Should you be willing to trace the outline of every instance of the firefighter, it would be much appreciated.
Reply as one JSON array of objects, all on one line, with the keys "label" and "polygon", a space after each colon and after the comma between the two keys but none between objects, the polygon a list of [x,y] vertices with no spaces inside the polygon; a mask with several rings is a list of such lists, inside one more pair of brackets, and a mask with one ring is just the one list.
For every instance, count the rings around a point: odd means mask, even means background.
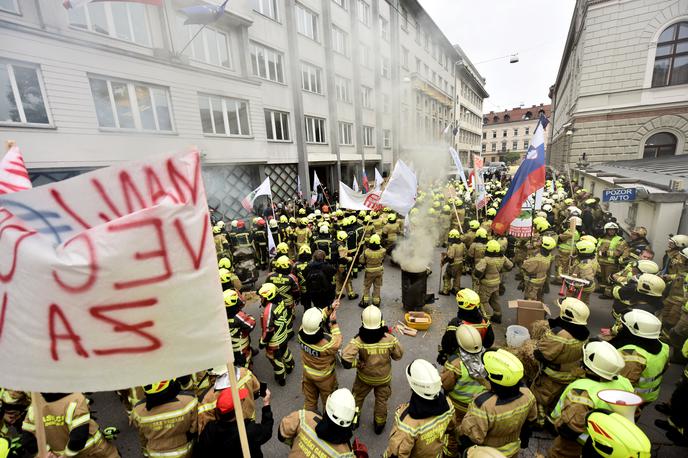
[{"label": "firefighter", "polygon": [[[575,245],[580,239],[580,234],[579,230],[582,224],[581,219],[577,216],[573,216],[568,219],[568,224],[564,231],[558,236],[558,251],[556,259],[556,266],[557,280],[561,281],[560,275],[564,274],[569,274],[572,254]],[[573,224],[576,229],[572,232],[570,225]]]},{"label": "firefighter", "polygon": [[293,334],[293,325],[296,305],[300,297],[300,288],[297,277],[292,272],[292,264],[288,257],[281,256],[274,261],[273,265],[274,271],[266,278],[266,282],[273,284],[277,287],[277,293],[281,298],[289,313],[289,319],[290,339]]},{"label": "firefighter", "polygon": [[277,287],[271,283],[264,283],[258,291],[263,309],[261,316],[262,333],[259,344],[260,349],[265,349],[267,359],[272,364],[275,380],[283,387],[286,383],[286,375],[292,372],[295,365],[292,354],[287,345],[291,326],[289,321],[290,313],[282,298],[278,294]]},{"label": "firefighter", "polygon": [[350,301],[360,297],[354,290],[352,284],[351,276],[347,277],[348,270],[353,260],[353,258],[349,256],[347,245],[348,233],[344,231],[338,231],[337,236],[337,249],[338,253],[337,260],[338,258],[336,281],[336,293],[338,298],[344,288]]},{"label": "firefighter", "polygon": [[551,253],[556,246],[556,241],[552,237],[544,236],[540,243],[540,252],[533,256],[526,258],[522,264],[522,270],[524,273],[523,282],[524,298],[527,300],[542,300],[544,287],[547,281],[548,275],[552,260]]},{"label": "firefighter", "polygon": [[577,378],[582,358],[582,349],[589,337],[587,323],[590,313],[588,306],[577,298],[567,297],[557,301],[560,309],[559,317],[548,321],[549,326],[544,335],[535,342],[534,358],[540,363],[540,369],[531,386],[532,391],[538,403],[538,426],[542,427],[545,423],[546,416],[555,406],[566,386]]},{"label": "firefighter", "polygon": [[430,363],[421,359],[416,359],[406,367],[406,376],[412,391],[410,401],[398,407],[395,414],[395,423],[390,435],[387,448],[383,456],[384,458],[437,457],[442,455],[447,435],[454,434],[454,408],[442,392],[442,385],[440,376],[436,368]]},{"label": "firefighter", "polygon": [[459,343],[456,339],[456,332],[459,327],[463,325],[469,325],[475,328],[480,333],[483,345],[486,349],[492,347],[494,340],[494,332],[490,323],[481,312],[479,295],[473,290],[467,288],[459,291],[456,295],[456,300],[458,309],[457,316],[449,322],[444,332],[438,352],[437,362],[442,365],[446,362],[448,357],[459,351]]},{"label": "firefighter", "polygon": [[600,341],[592,341],[583,346],[583,365],[586,376],[570,383],[563,392],[550,416],[550,420],[554,425],[558,434],[553,443],[548,453],[548,458],[577,458],[581,456],[582,444],[586,439],[585,419],[587,414],[596,409],[604,409],[611,410],[610,406],[596,395],[600,390],[611,389],[633,392],[633,387],[629,380],[619,374],[626,364],[619,351],[608,342]]},{"label": "firefighter", "polygon": [[399,233],[401,233],[402,227],[397,218],[397,215],[394,213],[390,213],[387,218],[387,221],[382,230],[382,236],[384,243],[384,247],[390,254],[394,247],[397,241]]},{"label": "firefighter", "polygon": [[484,256],[485,255],[488,233],[484,228],[481,227],[476,230],[475,237],[469,248],[468,248],[466,260],[467,260],[469,269],[471,269],[472,283],[472,289],[477,291],[479,288],[479,279],[476,275],[475,267]]},{"label": "firefighter", "polygon": [[298,227],[294,231],[292,240],[294,244],[292,248],[293,248],[294,253],[298,253],[299,248],[304,245],[310,246],[312,239],[312,234],[311,230],[308,226],[308,218],[300,218],[298,221]]},{"label": "firefighter", "polygon": [[621,319],[623,326],[619,333],[609,342],[620,351],[626,365],[620,373],[630,381],[635,388],[635,393],[643,399],[645,405],[658,399],[663,375],[667,368],[669,361],[669,346],[659,340],[661,333],[662,324],[661,320],[651,313],[640,309],[634,309],[625,313]]},{"label": "firefighter", "polygon": [[484,228],[491,235],[491,231],[493,219],[496,215],[498,210],[492,207],[491,207],[486,210],[486,218],[485,220],[481,222],[481,228]]},{"label": "firefighter", "polygon": [[465,210],[463,207],[464,203],[462,199],[458,198],[455,198],[454,201],[455,208],[456,210],[452,217],[452,223],[451,227],[454,229],[462,230],[463,228],[465,216]]},{"label": "firefighter", "polygon": [[624,268],[612,275],[608,282],[609,286],[605,289],[604,294],[600,297],[609,299],[613,298],[612,292],[615,287],[620,286],[622,287],[626,285],[630,282],[637,283],[637,279],[641,274],[646,273],[656,275],[659,271],[659,267],[654,261],[640,257],[641,259],[629,261]]},{"label": "firefighter", "polygon": [[217,255],[218,259],[222,257],[230,256],[230,245],[226,235],[223,233],[222,228],[218,223],[212,229],[214,242]]},{"label": "firefighter", "polygon": [[506,270],[511,270],[514,264],[502,254],[500,244],[495,240],[490,240],[487,243],[484,257],[475,266],[475,274],[479,279],[479,291],[480,301],[483,307],[483,313],[485,313],[485,306],[489,304],[492,309],[492,313],[490,320],[495,323],[501,323],[502,310],[499,301],[499,289],[502,282],[501,274]]},{"label": "firefighter", "polygon": [[600,286],[605,287],[609,285],[609,278],[614,274],[620,270],[621,266],[619,262],[621,256],[626,250],[626,241],[618,234],[619,226],[613,222],[609,222],[604,225],[604,229],[605,235],[599,240],[597,248],[597,259],[600,266]]},{"label": "firefighter", "polygon": [[595,258],[596,245],[593,241],[581,239],[576,245],[577,257],[570,276],[584,280],[588,282],[582,289],[581,300],[584,302],[589,303],[590,294],[597,289],[597,282],[596,278],[600,270],[600,266]]},{"label": "firefighter", "polygon": [[180,392],[180,386],[176,380],[165,380],[143,387],[147,398],[135,406],[130,416],[130,421],[138,430],[144,456],[165,456],[185,458],[192,456],[193,437],[197,434],[198,419],[197,414],[198,400],[190,393]]},{"label": "firefighter", "polygon": [[319,228],[318,234],[313,243],[316,250],[322,250],[325,254],[325,259],[332,262],[335,265],[338,257],[338,255],[336,243],[331,239],[329,227],[324,225]]},{"label": "firefighter", "polygon": [[300,301],[306,311],[308,309],[312,306],[310,295],[308,293],[308,291],[306,279],[308,278],[308,267],[312,257],[311,248],[307,245],[303,245],[299,248],[297,261],[294,267],[294,271],[299,287],[299,295]]},{"label": "firefighter", "polygon": [[586,428],[588,436],[582,451],[582,458],[598,458],[627,457],[650,458],[651,454],[651,442],[643,431],[634,423],[620,414],[609,411],[594,411],[586,417]]},{"label": "firefighter", "polygon": [[352,391],[359,410],[368,394],[373,390],[375,399],[374,414],[374,430],[376,434],[381,434],[386,424],[387,418],[387,403],[391,395],[391,383],[392,375],[391,360],[400,360],[403,355],[403,349],[398,339],[390,333],[382,318],[382,313],[378,307],[371,305],[363,309],[361,317],[362,324],[357,335],[347,344],[342,353],[342,364],[346,369],[356,368],[356,377]]},{"label": "firefighter", "polygon": [[[379,234],[372,234],[367,246],[360,257],[360,262],[365,268],[362,299],[358,306],[364,308],[368,306],[372,298],[372,305],[381,306],[381,289],[383,281],[384,266],[383,265],[386,253],[385,249],[381,247],[381,240]],[[370,291],[372,286],[373,292],[371,298]]]},{"label": "firefighter", "polygon": [[356,410],[354,397],[348,389],[342,388],[334,392],[328,397],[325,410],[325,415],[303,409],[293,412],[281,420],[278,430],[278,439],[291,447],[289,458],[331,457],[336,458],[353,458],[354,454],[351,447],[350,442],[353,435],[352,426],[356,416]]},{"label": "firefighter", "polygon": [[264,218],[257,218],[254,223],[254,228],[251,235],[253,245],[256,255],[256,261],[260,270],[263,270],[267,268],[269,258],[268,255],[268,243],[266,229],[266,224]]},{"label": "firefighter", "polygon": [[622,263],[627,262],[633,259],[638,259],[641,252],[652,245],[650,243],[646,238],[648,233],[646,228],[642,227],[634,227],[630,233],[630,240],[627,244],[625,251],[622,256],[621,261]]},{"label": "firefighter", "polygon": [[449,231],[448,238],[446,253],[442,253],[441,265],[447,264],[443,279],[443,287],[439,294],[443,295],[456,294],[461,288],[461,277],[463,273],[464,266],[465,246],[461,240],[461,236],[458,230],[454,229]]},{"label": "firefighter", "polygon": [[[452,355],[452,359],[445,362],[444,367],[441,373],[442,387],[445,393],[453,404],[455,411],[454,417],[455,425],[460,425],[469,405],[476,396],[490,389],[487,380],[487,373],[482,362],[482,356],[485,350],[482,344],[482,339],[479,332],[473,326],[459,326],[456,331],[456,339],[459,343],[459,350],[457,354]],[[458,446],[455,435],[449,435],[446,456],[457,456]]]},{"label": "firefighter", "polygon": [[681,309],[685,302],[683,291],[683,280],[688,272],[688,259],[682,255],[682,251],[688,246],[688,235],[679,235],[670,236],[668,249],[666,252],[662,278],[668,285],[668,289],[662,311],[662,318],[665,328],[671,328],[678,322],[681,313]]},{"label": "firefighter", "polygon": [[529,389],[519,384],[524,374],[523,364],[514,355],[503,349],[485,352],[482,357],[484,366],[490,385],[490,390],[475,397],[470,404],[460,426],[460,440],[464,448],[475,444],[493,447],[507,457],[517,456],[520,448],[527,448],[532,426],[537,417],[536,400]]},{"label": "firefighter", "polygon": [[662,298],[666,285],[662,278],[656,275],[650,274],[641,274],[635,282],[630,282],[626,285],[622,287],[618,286],[614,288],[612,293],[614,300],[612,306],[612,315],[615,320],[615,324],[612,328],[613,333],[618,332],[622,326],[621,317],[628,311],[632,309],[641,309],[654,314],[658,313],[661,309],[663,302]]},{"label": "firefighter", "polygon": [[[53,456],[73,456],[93,458],[119,458],[120,456],[116,448],[110,442],[106,440],[97,423],[93,420],[86,397],[81,393],[46,393],[36,394],[43,397],[45,401],[38,413],[42,419],[45,431],[45,441]],[[22,437],[22,450],[29,456],[37,456],[36,427],[35,418],[37,405],[35,400],[29,407],[21,428],[26,433]]]},{"label": "firefighter", "polygon": [[227,257],[222,257],[218,262],[220,282],[224,291],[231,288],[240,291],[243,285],[241,281],[238,276],[234,273],[233,266],[231,260]]},{"label": "firefighter", "polygon": [[[678,321],[668,333],[671,345],[674,346],[676,354],[688,335],[688,274],[687,272],[683,279],[683,292],[684,304],[680,310],[680,316]],[[682,256],[688,260],[688,248],[684,248],[682,251]]]},{"label": "firefighter", "polygon": [[452,218],[450,205],[443,205],[441,213],[439,217],[440,228],[440,240],[441,246],[446,246],[448,235],[451,228],[451,222]]},{"label": "firefighter", "polygon": [[323,407],[325,407],[327,398],[338,388],[338,384],[335,369],[335,358],[342,342],[342,337],[336,319],[336,309],[331,312],[328,319],[330,332],[326,333],[323,327],[323,311],[315,307],[305,311],[303,317],[298,339],[301,350],[301,359],[303,366],[302,390],[305,398],[304,409],[312,411],[318,411],[318,397],[322,400]]},{"label": "firefighter", "polygon": [[[662,420],[658,419],[654,422],[656,426],[666,431],[666,436],[674,443],[685,446],[688,442],[688,411],[685,407],[688,400],[688,365],[685,365],[679,382],[677,383],[668,403],[659,403],[654,406],[657,411],[667,416],[667,420]],[[685,339],[680,351],[682,358],[688,358],[688,339]]]},{"label": "firefighter", "polygon": [[245,367],[252,368],[252,352],[250,334],[256,325],[255,318],[243,311],[245,303],[240,294],[236,290],[230,289],[223,292],[226,313],[233,351],[241,353],[245,361]]},{"label": "firefighter", "polygon": [[478,221],[474,219],[469,221],[469,230],[463,234],[463,241],[467,251],[471,246],[476,236],[476,232],[480,225]]}]

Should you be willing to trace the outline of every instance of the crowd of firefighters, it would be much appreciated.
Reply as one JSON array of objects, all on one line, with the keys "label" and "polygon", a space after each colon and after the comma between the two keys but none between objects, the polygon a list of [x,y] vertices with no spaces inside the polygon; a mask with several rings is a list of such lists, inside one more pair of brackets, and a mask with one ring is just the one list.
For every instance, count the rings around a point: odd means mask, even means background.
[{"label": "crowd of firefighters", "polygon": [[[290,447],[289,457],[327,457],[368,456],[353,432],[371,417],[374,434],[383,434],[388,422],[388,401],[393,390],[408,391],[404,383],[392,380],[392,364],[403,357],[402,345],[383,319],[381,290],[386,260],[401,237],[432,227],[440,228],[442,294],[455,296],[457,310],[440,341],[436,364],[417,358],[404,369],[411,397],[394,411],[384,457],[514,457],[527,446],[533,430],[550,431],[555,437],[548,457],[650,457],[650,442],[642,429],[598,396],[599,391],[613,389],[637,394],[642,400],[635,417],[651,404],[668,419],[655,422],[673,442],[686,445],[688,414],[680,405],[688,399],[688,369],[684,373],[669,403],[657,403],[662,377],[670,362],[683,363],[688,356],[688,235],[670,237],[662,264],[658,265],[644,227],[633,228],[627,239],[616,222],[587,190],[558,180],[547,182],[540,210],[532,214],[532,233],[525,238],[497,235],[491,224],[506,193],[506,181],[490,180],[486,185],[490,198],[486,207],[476,210],[471,193],[459,182],[436,184],[420,191],[414,209],[404,218],[387,207],[373,212],[317,207],[286,207],[265,218],[214,222],[213,231],[229,332],[234,350],[240,406],[234,406],[227,366],[119,392],[132,425],[138,430],[143,454],[150,457],[228,456],[240,450],[235,410],[243,411],[252,457],[262,456],[261,447],[274,433],[270,389],[253,374],[253,360],[262,351],[272,366],[275,382],[282,387],[298,364],[291,350],[298,347],[304,406],[281,418],[276,437]],[[83,393],[42,393],[42,403],[32,403],[29,394],[3,389],[0,456],[32,456],[36,452],[35,409],[39,407],[49,447],[54,456],[117,457],[114,428],[100,428],[90,415],[88,398]],[[502,319],[501,301],[507,272],[514,270],[524,299],[541,300],[552,283],[562,287],[558,316],[533,327],[530,356],[496,343]],[[361,323],[357,335],[345,341],[336,319],[340,304],[360,297]],[[610,326],[598,335],[589,326],[591,293],[612,300],[609,310]],[[253,276],[241,277],[235,269],[236,253],[250,251],[258,268],[268,272],[259,286]],[[352,389],[338,387],[337,367],[357,371]],[[260,301],[260,317],[253,317],[243,309],[254,294]],[[360,411],[371,391],[375,399],[372,415]],[[352,279],[363,273],[363,291],[354,290]],[[303,306],[300,327],[294,326],[299,304]],[[262,397],[260,421],[255,404]],[[275,253],[270,253],[270,238],[274,239]],[[527,370],[534,361],[537,371]]]}]

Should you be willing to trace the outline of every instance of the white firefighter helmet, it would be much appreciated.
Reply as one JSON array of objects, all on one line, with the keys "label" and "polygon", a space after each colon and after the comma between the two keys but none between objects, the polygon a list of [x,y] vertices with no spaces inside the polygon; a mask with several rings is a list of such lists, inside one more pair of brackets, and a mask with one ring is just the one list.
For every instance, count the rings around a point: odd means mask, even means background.
[{"label": "white firefighter helmet", "polygon": [[356,415],[356,407],[355,400],[351,392],[344,387],[333,392],[328,398],[326,402],[326,412],[329,418],[337,425],[343,427],[347,427],[351,425]]},{"label": "white firefighter helmet", "polygon": [[616,223],[612,222],[609,222],[604,225],[604,230],[618,230],[619,228],[619,227]]},{"label": "white firefighter helmet", "polygon": [[637,267],[640,272],[644,274],[657,274],[659,271],[659,267],[654,261],[642,259],[637,262]]},{"label": "white firefighter helmet", "polygon": [[406,371],[407,379],[411,388],[416,394],[425,399],[431,400],[436,398],[439,394],[441,389],[441,379],[437,370],[432,364],[425,360],[421,359],[417,359],[407,366]]},{"label": "white firefighter helmet", "polygon": [[480,334],[475,327],[469,324],[463,324],[456,329],[456,339],[462,349],[469,353],[479,353],[483,347],[482,343],[482,339]]},{"label": "white firefighter helmet", "polygon": [[605,341],[593,341],[584,345],[583,350],[583,363],[590,371],[607,380],[613,380],[625,366],[625,362],[619,351],[611,344]]},{"label": "white firefighter helmet", "polygon": [[638,277],[636,289],[639,292],[645,294],[649,296],[657,297],[661,297],[666,287],[666,283],[662,278],[658,276],[653,274],[644,273]]},{"label": "white firefighter helmet", "polygon": [[316,307],[312,307],[305,311],[303,315],[301,327],[305,334],[309,335],[313,335],[317,333],[321,326],[323,319],[322,311]]},{"label": "white firefighter helmet", "polygon": [[653,339],[659,339],[661,332],[662,324],[661,320],[651,313],[640,309],[632,309],[624,314],[621,319],[624,326],[634,335],[642,338]]},{"label": "white firefighter helmet", "polygon": [[382,325],[382,315],[381,311],[378,306],[372,305],[368,305],[362,312],[361,316],[363,328],[372,330],[379,329]]},{"label": "white firefighter helmet", "polygon": [[590,314],[589,307],[582,301],[576,298],[571,297],[567,297],[558,301],[560,309],[560,318],[565,321],[575,324],[582,325],[586,325]]}]

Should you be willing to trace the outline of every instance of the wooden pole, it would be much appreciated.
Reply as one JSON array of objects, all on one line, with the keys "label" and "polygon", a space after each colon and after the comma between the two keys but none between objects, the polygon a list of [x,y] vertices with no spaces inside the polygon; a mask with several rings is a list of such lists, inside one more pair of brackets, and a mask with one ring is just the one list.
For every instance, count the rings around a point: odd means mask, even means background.
[{"label": "wooden pole", "polygon": [[45,458],[48,456],[46,435],[42,412],[44,400],[41,394],[37,392],[31,392],[32,402],[34,409],[34,425],[36,429],[35,433],[38,449],[38,458]]},{"label": "wooden pole", "polygon": [[[342,288],[337,298],[337,301],[340,301],[346,287],[349,278],[354,266],[354,263],[363,244],[365,240],[365,237],[362,237],[361,241],[359,242],[358,246],[354,255],[346,276],[342,284]],[[364,228],[363,236],[367,229],[371,222],[369,221]]]},{"label": "wooden pole", "polygon": [[243,456],[245,458],[250,458],[250,451],[244,420],[243,410],[240,399],[234,363],[232,357],[230,362],[227,363],[228,373],[230,381],[230,388],[235,408],[235,416],[238,428]]}]

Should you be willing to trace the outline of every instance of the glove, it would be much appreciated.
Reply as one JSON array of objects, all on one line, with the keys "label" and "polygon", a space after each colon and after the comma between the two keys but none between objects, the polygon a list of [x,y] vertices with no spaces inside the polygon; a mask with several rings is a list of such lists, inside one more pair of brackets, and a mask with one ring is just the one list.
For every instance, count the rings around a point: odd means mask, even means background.
[{"label": "glove", "polygon": [[266,343],[261,340],[259,342],[259,349],[265,349],[266,347]]},{"label": "glove", "polygon": [[110,426],[103,429],[103,434],[106,440],[111,441],[112,441],[116,440],[118,435],[120,431],[117,427],[111,426]]},{"label": "glove", "polygon": [[439,365],[443,366],[444,364],[447,360],[447,355],[442,352],[439,352],[436,360]]}]

